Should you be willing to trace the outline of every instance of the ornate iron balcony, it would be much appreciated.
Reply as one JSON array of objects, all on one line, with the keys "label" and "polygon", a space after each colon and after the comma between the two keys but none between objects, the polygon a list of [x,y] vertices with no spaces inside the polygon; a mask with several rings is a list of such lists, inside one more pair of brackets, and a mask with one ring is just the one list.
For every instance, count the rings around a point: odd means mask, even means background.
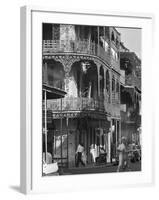
[{"label": "ornate iron balcony", "polygon": [[96,100],[92,98],[76,97],[68,97],[63,99],[62,100],[62,108],[61,105],[61,99],[57,99],[48,101],[47,105],[49,110],[56,111],[84,111],[88,110],[97,111],[105,111],[104,102],[103,100]]}]

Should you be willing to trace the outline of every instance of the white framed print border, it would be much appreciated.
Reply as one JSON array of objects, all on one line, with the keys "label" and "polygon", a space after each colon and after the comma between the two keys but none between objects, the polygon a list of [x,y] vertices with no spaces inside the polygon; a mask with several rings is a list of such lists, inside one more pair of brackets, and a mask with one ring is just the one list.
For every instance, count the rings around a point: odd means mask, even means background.
[{"label": "white framed print border", "polygon": [[[124,187],[148,185],[152,185],[154,182],[154,131],[153,116],[152,112],[153,108],[148,102],[153,102],[152,72],[153,68],[152,63],[153,20],[153,16],[149,14],[121,13],[107,11],[75,10],[69,10],[30,6],[25,6],[21,8],[21,142],[21,163],[21,172],[20,177],[21,192],[26,194],[31,193],[43,193],[48,192],[52,193],[68,191],[73,191],[86,190],[98,188],[105,189],[111,187]],[[104,173],[94,174],[76,175],[72,176],[68,175],[64,176],[42,176],[42,114],[42,66],[42,40],[42,23],[69,24],[116,27],[135,28],[142,29],[141,45],[142,53],[141,55],[142,59],[142,130],[142,150],[141,171],[118,173]]]}]

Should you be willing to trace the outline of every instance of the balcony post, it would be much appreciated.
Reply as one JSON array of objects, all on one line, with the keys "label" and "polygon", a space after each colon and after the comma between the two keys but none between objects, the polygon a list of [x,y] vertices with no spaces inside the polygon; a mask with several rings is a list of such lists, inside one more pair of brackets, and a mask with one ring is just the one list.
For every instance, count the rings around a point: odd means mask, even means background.
[{"label": "balcony post", "polygon": [[98,86],[98,97],[100,97],[100,66],[101,66],[99,62],[95,61],[93,62],[96,64],[97,68],[97,72]]},{"label": "balcony post", "polygon": [[97,54],[99,57],[99,25],[97,28],[97,35],[98,39],[97,37],[98,40],[96,41],[98,41]]},{"label": "balcony post", "polygon": [[116,134],[115,132],[116,136],[116,145],[115,143],[116,148],[115,151],[116,149],[116,154],[117,156],[117,151],[118,139],[118,135],[119,131],[118,133],[118,127],[117,123],[118,123],[117,119],[115,119],[115,125],[116,129],[115,127]]},{"label": "balcony post", "polygon": [[68,88],[69,80],[69,74],[71,70],[71,68],[73,64],[73,63],[81,61],[80,60],[80,58],[78,57],[74,57],[66,55],[64,56],[52,56],[52,57],[55,61],[59,62],[63,65],[65,73],[65,90],[68,94],[69,90],[69,86]]},{"label": "balcony post", "polygon": [[104,67],[104,97],[106,97],[106,69]]},{"label": "balcony post", "polygon": [[119,142],[121,138],[121,119],[119,119]]},{"label": "balcony post", "polygon": [[69,149],[69,134],[68,129],[69,125],[68,127],[69,122],[69,118],[67,116],[66,119],[66,123],[67,137],[67,167],[69,167],[69,151],[68,153]]},{"label": "balcony post", "polygon": [[120,105],[121,100],[120,99],[121,95],[120,97],[121,93],[120,95],[121,90],[120,85],[120,79],[119,82],[119,89],[118,93],[119,91],[118,95],[119,101],[118,101]]},{"label": "balcony post", "polygon": [[110,103],[112,106],[112,69],[110,72]]}]

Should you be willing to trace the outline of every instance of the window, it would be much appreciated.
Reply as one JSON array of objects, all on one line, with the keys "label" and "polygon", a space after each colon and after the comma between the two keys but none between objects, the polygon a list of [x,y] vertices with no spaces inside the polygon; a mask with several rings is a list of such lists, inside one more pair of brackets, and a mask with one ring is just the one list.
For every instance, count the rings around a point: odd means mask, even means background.
[{"label": "window", "polygon": [[116,41],[115,40],[114,32],[112,30],[111,39],[112,41]]}]

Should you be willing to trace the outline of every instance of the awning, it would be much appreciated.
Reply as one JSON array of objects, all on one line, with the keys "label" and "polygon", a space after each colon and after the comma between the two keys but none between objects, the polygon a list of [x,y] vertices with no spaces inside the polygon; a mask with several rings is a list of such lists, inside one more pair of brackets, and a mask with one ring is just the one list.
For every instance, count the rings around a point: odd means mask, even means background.
[{"label": "awning", "polygon": [[58,88],[53,87],[49,85],[43,84],[43,98],[44,96],[44,91],[48,92],[47,93],[47,101],[48,99],[52,99],[65,98],[63,97],[67,94],[66,93],[65,91]]}]

